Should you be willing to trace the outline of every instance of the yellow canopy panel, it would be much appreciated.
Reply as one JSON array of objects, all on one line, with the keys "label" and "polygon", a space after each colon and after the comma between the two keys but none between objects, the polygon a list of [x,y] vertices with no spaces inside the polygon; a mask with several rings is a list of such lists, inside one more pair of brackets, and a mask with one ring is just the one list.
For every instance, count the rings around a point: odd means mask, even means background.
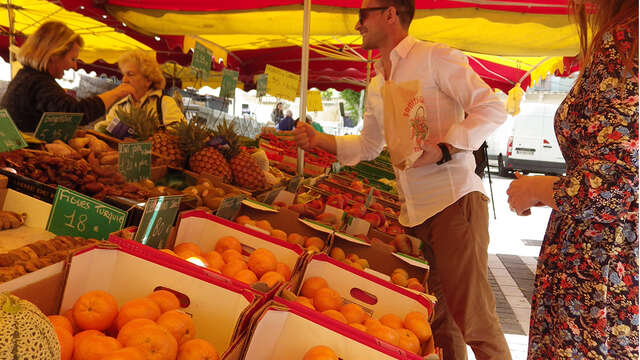
[{"label": "yellow canopy panel", "polygon": [[[447,44],[458,49],[486,54],[506,56],[574,56],[578,53],[579,42],[575,27],[566,15],[529,14],[470,8],[453,9],[417,10],[409,33],[418,38]],[[300,5],[273,7],[254,11],[190,12],[174,12],[162,10],[136,9],[108,5],[107,10],[115,17],[142,33],[170,35],[196,35],[204,37],[227,49],[236,49],[238,43],[245,44],[243,48],[251,49],[281,46],[283,38],[300,38],[303,26],[303,11]],[[310,37],[358,35],[354,28],[357,20],[357,9],[325,6],[312,6]]]},{"label": "yellow canopy panel", "polygon": [[[184,67],[173,62],[168,62],[161,65],[163,73],[171,77],[179,78],[182,82],[182,88],[191,87],[198,89],[202,87],[207,86],[213,89],[220,87],[222,82],[222,72],[210,71],[207,81],[197,78],[195,74],[190,67]],[[244,88],[244,84],[238,80],[235,87],[242,89]]]},{"label": "yellow canopy panel", "polygon": [[563,57],[503,57],[469,52],[465,52],[466,54],[474,57],[480,59],[522,70],[527,72],[531,70],[530,79],[531,79],[530,86],[532,86],[541,79],[545,79],[550,74],[554,74],[556,70],[563,72],[564,66]]},{"label": "yellow canopy panel", "polygon": [[[70,12],[57,5],[45,0],[12,0],[11,3],[15,10],[15,31],[27,35],[31,34],[36,31],[40,24],[49,20],[54,20],[62,22],[69,26],[72,30],[81,35],[86,44],[80,53],[79,58],[86,63],[92,63],[100,59],[113,64],[123,52],[134,49],[151,50],[148,46],[129,37],[100,22],[75,12]],[[0,25],[9,28],[9,20],[6,10],[0,18]]]}]

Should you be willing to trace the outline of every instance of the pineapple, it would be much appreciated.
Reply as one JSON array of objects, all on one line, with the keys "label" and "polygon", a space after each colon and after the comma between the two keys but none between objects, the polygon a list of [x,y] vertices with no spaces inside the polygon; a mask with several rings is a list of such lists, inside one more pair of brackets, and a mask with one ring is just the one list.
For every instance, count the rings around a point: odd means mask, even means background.
[{"label": "pineapple", "polygon": [[237,134],[235,133],[233,124],[225,121],[219,125],[215,133],[223,137],[227,141],[229,148],[224,151],[224,155],[229,162],[231,169],[234,183],[238,186],[252,190],[261,190],[266,188],[266,178],[264,173],[254,158],[247,152],[240,149],[239,139]]},{"label": "pineapple", "polygon": [[154,166],[163,165],[168,165],[176,167],[183,167],[185,160],[184,155],[178,145],[178,138],[167,129],[161,129],[156,111],[151,105],[145,108],[136,106],[130,106],[128,110],[119,109],[115,111],[119,120],[134,130],[136,138],[140,141],[152,141],[152,152],[164,156],[162,157],[155,156],[152,163]]},{"label": "pineapple", "polygon": [[190,169],[198,173],[205,173],[221,177],[223,182],[230,183],[232,179],[231,169],[228,163],[222,154],[213,147],[205,145],[213,132],[206,127],[206,121],[196,117],[187,123],[179,123],[176,127],[176,132],[180,140],[180,146],[189,159],[188,163]]}]

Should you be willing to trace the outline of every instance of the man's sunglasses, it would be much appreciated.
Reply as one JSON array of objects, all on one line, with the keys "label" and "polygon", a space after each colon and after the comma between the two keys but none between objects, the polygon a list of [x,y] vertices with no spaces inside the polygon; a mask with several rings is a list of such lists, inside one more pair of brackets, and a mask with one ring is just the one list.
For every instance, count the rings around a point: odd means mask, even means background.
[{"label": "man's sunglasses", "polygon": [[385,7],[378,7],[364,8],[360,8],[358,13],[359,19],[359,23],[362,24],[366,19],[369,13],[370,12],[374,11],[385,10],[389,8],[391,6],[387,6]]}]

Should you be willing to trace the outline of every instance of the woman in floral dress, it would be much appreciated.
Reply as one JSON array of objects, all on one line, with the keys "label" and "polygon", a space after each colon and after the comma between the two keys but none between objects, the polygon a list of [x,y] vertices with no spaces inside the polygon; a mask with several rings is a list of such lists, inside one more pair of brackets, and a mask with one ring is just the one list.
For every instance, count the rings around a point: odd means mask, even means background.
[{"label": "woman in floral dress", "polygon": [[[567,176],[525,176],[513,181],[507,191],[511,208],[520,215],[526,215],[531,207],[545,205],[553,208],[539,257],[532,304],[528,359],[638,359],[638,82],[638,0],[569,0],[578,24],[582,42],[583,71],[573,88],[557,111],[555,121],[556,135],[567,164]],[[589,39],[588,27],[593,28],[593,40]]]}]

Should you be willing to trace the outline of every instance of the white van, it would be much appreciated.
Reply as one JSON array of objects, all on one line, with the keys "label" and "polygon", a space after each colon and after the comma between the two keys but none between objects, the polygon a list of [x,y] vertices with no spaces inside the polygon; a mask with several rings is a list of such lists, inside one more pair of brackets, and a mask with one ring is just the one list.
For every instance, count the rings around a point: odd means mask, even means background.
[{"label": "white van", "polygon": [[516,171],[523,173],[531,172],[558,175],[564,174],[566,170],[566,165],[557,141],[554,130],[554,119],[556,111],[566,94],[533,93],[526,95],[527,99],[521,103],[521,112],[513,118],[513,129],[504,151],[498,154],[497,158],[499,174],[505,176]]}]

